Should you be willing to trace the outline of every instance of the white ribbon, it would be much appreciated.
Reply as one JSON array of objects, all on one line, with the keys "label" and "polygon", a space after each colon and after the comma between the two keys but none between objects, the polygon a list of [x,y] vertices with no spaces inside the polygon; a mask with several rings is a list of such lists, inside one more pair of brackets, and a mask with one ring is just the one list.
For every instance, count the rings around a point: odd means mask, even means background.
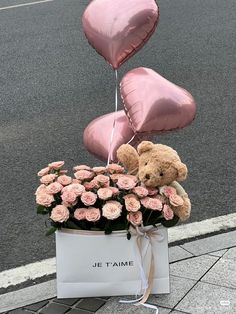
[{"label": "white ribbon", "polygon": [[[159,242],[163,241],[164,237],[156,227],[144,227],[138,228],[137,226],[134,233],[134,229],[131,229],[131,234],[136,237],[135,255],[136,261],[140,271],[140,276],[142,285],[141,288],[141,292],[144,288],[144,292],[140,298],[131,300],[121,300],[118,302],[127,304],[142,305],[148,308],[156,309],[156,314],[158,314],[158,310],[157,306],[150,304],[146,303],[151,291],[153,283],[153,278],[155,271],[154,257],[153,248],[153,241],[157,241]],[[151,246],[151,259],[149,273],[147,279],[143,266],[143,262],[147,253],[149,246]],[[148,240],[146,243],[145,247],[142,247],[142,241],[144,237]]]},{"label": "white ribbon", "polygon": [[112,130],[110,138],[109,149],[107,162],[107,166],[109,165],[111,157],[111,151],[112,143],[114,135],[116,123],[116,116],[118,109],[118,72],[119,71],[115,70],[115,105],[114,118],[113,123]]}]

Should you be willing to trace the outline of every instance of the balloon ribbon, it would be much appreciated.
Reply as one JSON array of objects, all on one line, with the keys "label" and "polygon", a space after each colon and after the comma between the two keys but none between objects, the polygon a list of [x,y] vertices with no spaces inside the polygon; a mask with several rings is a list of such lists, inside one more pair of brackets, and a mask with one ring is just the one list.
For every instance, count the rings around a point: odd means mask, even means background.
[{"label": "balloon ribbon", "polygon": [[118,109],[118,73],[117,69],[114,70],[115,76],[115,107],[113,123],[112,130],[110,138],[109,149],[107,162],[107,166],[108,166],[111,160],[112,147],[112,143],[114,135],[116,123],[116,116]]}]

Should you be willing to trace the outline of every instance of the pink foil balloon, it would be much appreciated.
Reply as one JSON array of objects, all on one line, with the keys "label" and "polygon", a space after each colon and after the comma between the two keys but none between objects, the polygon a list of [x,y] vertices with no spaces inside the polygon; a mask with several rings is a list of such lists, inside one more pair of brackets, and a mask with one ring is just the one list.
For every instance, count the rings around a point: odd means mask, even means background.
[{"label": "pink foil balloon", "polygon": [[172,83],[151,69],[142,67],[129,71],[123,78],[120,85],[123,102],[127,116],[129,119],[135,133],[159,133],[186,127],[188,125],[193,121],[196,111],[196,104],[191,94],[184,89]]},{"label": "pink foil balloon", "polygon": [[96,50],[102,56],[116,69],[139,50],[148,40],[154,32],[158,22],[159,14],[159,10],[155,0],[93,0],[86,9],[83,15],[82,20],[84,32],[89,42]]},{"label": "pink foil balloon", "polygon": [[[114,117],[114,113],[110,113],[99,117],[90,122],[84,131],[83,140],[84,140],[84,144],[87,149],[91,154],[95,155],[98,159],[106,161],[107,160],[110,146],[110,142],[113,126]],[[128,119],[125,114],[124,110],[116,112],[116,122],[114,134],[112,143],[111,148],[111,161],[117,161],[116,152],[120,145],[124,144],[129,142],[134,135],[134,139],[129,143],[134,146],[138,145],[141,140],[148,139],[148,136],[140,137],[135,135],[130,126]]]}]

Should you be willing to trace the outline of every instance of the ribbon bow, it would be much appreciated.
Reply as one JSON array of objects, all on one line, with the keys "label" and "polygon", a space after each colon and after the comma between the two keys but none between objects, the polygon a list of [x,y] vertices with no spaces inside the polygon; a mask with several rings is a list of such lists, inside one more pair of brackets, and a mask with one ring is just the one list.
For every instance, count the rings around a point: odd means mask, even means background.
[{"label": "ribbon bow", "polygon": [[[145,227],[143,226],[141,227],[132,228],[130,231],[131,235],[136,237],[136,260],[140,270],[140,274],[141,278],[142,286],[145,290],[141,298],[134,300],[120,300],[121,303],[134,303],[135,306],[142,305],[146,307],[155,309],[157,314],[158,314],[158,308],[154,305],[149,304],[145,303],[150,295],[152,289],[155,270],[154,256],[153,247],[153,241],[157,241],[159,242],[163,241],[164,237],[161,233],[156,227],[151,227],[149,226]],[[151,258],[149,270],[147,279],[143,266],[143,261],[146,255],[149,244],[151,248]],[[145,238],[148,240],[145,249],[142,246],[143,238]]]}]

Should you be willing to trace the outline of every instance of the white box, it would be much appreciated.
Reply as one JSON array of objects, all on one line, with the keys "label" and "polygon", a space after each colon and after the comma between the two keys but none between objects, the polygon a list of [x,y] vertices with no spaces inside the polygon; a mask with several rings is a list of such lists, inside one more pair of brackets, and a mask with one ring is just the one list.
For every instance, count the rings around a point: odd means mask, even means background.
[{"label": "white box", "polygon": [[[57,271],[57,297],[62,298],[85,297],[129,295],[135,295],[143,293],[139,267],[137,259],[137,237],[133,235],[130,240],[127,240],[127,231],[116,231],[109,235],[105,235],[104,232],[98,232],[67,229],[63,229],[56,232],[56,249]],[[168,234],[166,228],[159,226],[158,231],[159,235],[152,237],[152,247],[154,255],[154,262],[155,268],[154,273],[152,294],[170,293],[169,274],[168,243]],[[148,275],[151,257],[151,246],[147,237],[141,237],[143,260],[143,268],[148,278]]]}]

